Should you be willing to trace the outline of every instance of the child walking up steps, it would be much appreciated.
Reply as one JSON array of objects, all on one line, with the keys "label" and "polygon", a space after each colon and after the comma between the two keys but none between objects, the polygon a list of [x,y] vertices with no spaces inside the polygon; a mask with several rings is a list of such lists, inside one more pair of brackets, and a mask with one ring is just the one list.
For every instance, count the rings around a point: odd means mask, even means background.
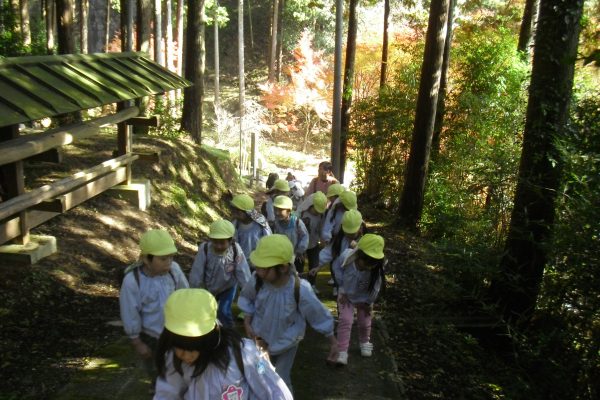
[{"label": "child walking up steps", "polygon": [[242,290],[238,302],[239,307],[245,314],[245,327],[247,335],[263,345],[267,349],[276,370],[291,390],[291,372],[299,343],[304,338],[307,321],[313,329],[327,337],[330,345],[328,360],[335,363],[337,355],[337,342],[333,329],[333,318],[330,312],[318,299],[307,281],[299,278],[293,269],[294,249],[289,239],[280,233],[261,238],[256,249],[250,254],[250,260],[256,269],[251,279]]},{"label": "child walking up steps", "polygon": [[337,336],[339,352],[336,363],[340,365],[348,365],[348,352],[355,307],[357,311],[358,330],[361,355],[366,358],[372,356],[373,346],[370,341],[373,304],[377,298],[384,280],[384,240],[381,236],[373,234],[365,234],[358,242],[356,249],[347,249],[333,264],[333,270],[336,280],[339,285],[338,301],[339,319],[337,330]]}]

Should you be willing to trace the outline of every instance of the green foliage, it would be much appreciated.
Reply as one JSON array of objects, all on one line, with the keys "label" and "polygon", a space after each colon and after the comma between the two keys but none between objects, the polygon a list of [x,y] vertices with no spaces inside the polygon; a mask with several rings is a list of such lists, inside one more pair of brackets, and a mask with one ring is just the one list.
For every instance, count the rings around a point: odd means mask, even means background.
[{"label": "green foliage", "polygon": [[319,50],[332,51],[334,44],[334,36],[330,34],[316,34],[320,32],[335,32],[335,5],[333,0],[287,0],[285,4],[282,21],[285,28],[285,33],[283,40],[284,52],[292,50],[301,38],[303,31],[308,30],[315,34],[315,48]]},{"label": "green foliage", "polygon": [[369,195],[377,196],[391,207],[396,208],[400,196],[406,163],[409,153],[413,127],[414,109],[419,84],[418,80],[422,47],[418,45],[409,45],[401,50],[396,65],[397,73],[393,81],[376,97],[367,97],[356,102],[354,106],[354,118],[351,125],[350,136],[351,144],[362,151],[355,151],[351,155],[356,164],[356,186]]},{"label": "green foliage", "polygon": [[205,23],[209,26],[213,26],[215,18],[215,7],[216,9],[216,17],[218,24],[220,28],[225,27],[230,21],[228,12],[226,7],[220,6],[217,9],[215,0],[206,0]]},{"label": "green foliage", "polygon": [[600,94],[597,90],[578,100],[574,106],[572,132],[559,143],[565,164],[563,190],[558,198],[555,230],[539,305],[549,320],[556,321],[553,326],[561,331],[559,343],[538,343],[539,350],[545,352],[554,351],[554,357],[558,363],[572,352],[579,362],[571,366],[570,373],[577,373],[578,383],[575,398],[592,398],[600,392],[598,377],[600,366],[598,355],[600,339],[600,288],[598,284],[600,277],[600,210],[597,205],[600,195]]},{"label": "green foliage", "polygon": [[456,46],[453,50],[450,86],[451,90],[446,100],[446,115],[439,156],[432,164],[426,192],[423,226],[432,237],[456,237],[460,242],[467,243],[483,241],[495,246],[501,245],[508,226],[520,150],[521,136],[526,102],[524,86],[527,78],[527,68],[516,53],[516,37],[509,31],[503,29],[471,31],[466,27],[456,32]]}]

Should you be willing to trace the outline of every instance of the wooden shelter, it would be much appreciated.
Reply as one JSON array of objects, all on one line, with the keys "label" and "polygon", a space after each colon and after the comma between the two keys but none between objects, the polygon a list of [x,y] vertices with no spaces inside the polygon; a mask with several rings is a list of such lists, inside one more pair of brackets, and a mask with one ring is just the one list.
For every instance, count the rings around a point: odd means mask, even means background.
[{"label": "wooden shelter", "polygon": [[[138,156],[133,154],[131,148],[132,143],[131,124],[152,124],[148,118],[137,118],[139,111],[137,107],[131,105],[132,100],[189,86],[190,83],[149,59],[144,53],[107,53],[87,55],[66,55],[10,58],[0,58],[0,189],[0,245],[11,240],[22,245],[29,243],[29,230],[57,215],[116,185],[131,182],[131,164]],[[29,191],[25,191],[23,166],[23,160],[54,152],[59,148],[76,140],[98,134],[101,127],[110,124],[117,124],[117,157],[69,177]],[[117,102],[117,112],[111,115],[63,126],[36,134],[24,134],[19,128],[20,124],[101,106]]]}]

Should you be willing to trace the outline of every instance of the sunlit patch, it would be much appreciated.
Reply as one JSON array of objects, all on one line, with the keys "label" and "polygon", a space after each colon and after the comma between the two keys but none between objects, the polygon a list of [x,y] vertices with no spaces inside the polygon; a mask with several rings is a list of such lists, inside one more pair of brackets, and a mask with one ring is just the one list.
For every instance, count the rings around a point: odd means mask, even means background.
[{"label": "sunlit patch", "polygon": [[120,368],[120,364],[113,361],[115,360],[103,358],[92,358],[88,359],[86,365],[82,368],[83,370],[102,369],[111,369]]}]

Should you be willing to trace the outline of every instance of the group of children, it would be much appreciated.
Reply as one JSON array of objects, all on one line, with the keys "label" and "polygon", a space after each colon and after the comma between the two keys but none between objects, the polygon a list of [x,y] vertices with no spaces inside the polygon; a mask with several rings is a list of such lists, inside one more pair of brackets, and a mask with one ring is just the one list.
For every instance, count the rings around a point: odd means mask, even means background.
[{"label": "group of children", "polygon": [[[189,275],[189,283],[173,256],[177,251],[173,240],[165,230],[151,230],[143,234],[140,241],[141,259],[126,270],[120,293],[121,315],[125,331],[151,375],[156,377],[154,399],[292,399],[291,371],[299,343],[304,336],[307,324],[328,338],[329,346],[328,363],[347,365],[351,329],[356,307],[361,356],[371,357],[373,347],[370,341],[372,307],[383,284],[384,242],[381,236],[366,233],[354,192],[345,189],[327,173],[321,174],[323,163],[319,166],[319,174],[306,190],[304,198],[295,206],[289,195],[290,187],[287,180],[275,180],[260,214],[255,208],[253,199],[244,193],[234,196],[231,202],[232,222],[220,218],[209,227],[209,240],[200,244]],[[329,263],[337,290],[338,316],[337,336],[332,314],[319,300],[314,286],[317,273]],[[246,338],[242,338],[234,328],[232,308],[239,287],[237,304],[243,315]],[[305,259],[308,265],[308,272],[304,273]]]}]

